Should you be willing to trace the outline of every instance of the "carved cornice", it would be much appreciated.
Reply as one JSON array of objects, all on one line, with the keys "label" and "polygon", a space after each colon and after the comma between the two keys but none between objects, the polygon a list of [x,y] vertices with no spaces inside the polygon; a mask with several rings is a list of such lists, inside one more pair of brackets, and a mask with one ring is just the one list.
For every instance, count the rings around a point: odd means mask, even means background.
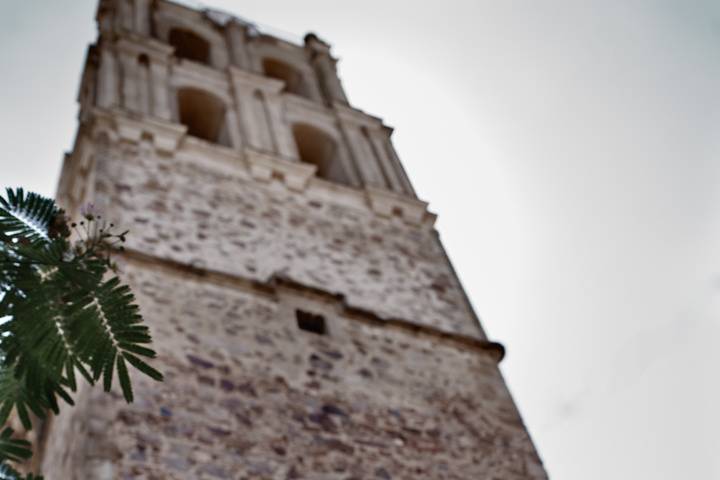
[{"label": "carved cornice", "polygon": [[133,55],[147,54],[149,58],[158,62],[167,63],[169,58],[172,56],[174,49],[172,46],[149,37],[143,36],[128,32],[124,32],[115,42],[116,47],[119,52],[126,52]]},{"label": "carved cornice", "polygon": [[277,94],[282,91],[284,85],[283,81],[256,74],[233,66],[229,66],[228,70],[230,77],[235,85],[239,87],[244,87],[250,90],[258,90],[271,94]]},{"label": "carved cornice", "polygon": [[335,101],[332,105],[340,120],[349,123],[375,129],[383,128],[384,126],[382,119],[366,113],[341,102]]},{"label": "carved cornice", "polygon": [[182,59],[172,65],[172,69],[170,79],[171,84],[177,87],[181,87],[185,86],[192,87],[207,91],[217,95],[228,105],[232,104],[233,100],[230,91],[230,84],[227,77],[223,72],[208,66],[186,59]]},{"label": "carved cornice", "polygon": [[299,191],[305,190],[307,184],[318,168],[314,165],[281,159],[275,156],[248,148],[245,151],[247,163],[252,177],[261,181],[268,181],[274,178],[284,181],[288,188],[292,190]]}]

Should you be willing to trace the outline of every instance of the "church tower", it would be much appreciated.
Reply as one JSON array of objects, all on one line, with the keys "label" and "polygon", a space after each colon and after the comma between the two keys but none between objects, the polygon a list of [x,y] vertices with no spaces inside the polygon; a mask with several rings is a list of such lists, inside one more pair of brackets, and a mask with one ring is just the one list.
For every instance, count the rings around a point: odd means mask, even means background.
[{"label": "church tower", "polygon": [[299,44],[272,36],[245,20],[211,10],[198,11],[166,0],[101,0],[97,12],[98,40],[89,48],[79,91],[79,126],[73,150],[65,157],[58,192],[59,202],[72,214],[91,201],[117,224],[129,229],[126,251],[118,257],[123,278],[130,284],[153,335],[164,382],[135,378],[135,403],[126,405],[120,395],[87,388],[78,393],[76,404],[45,424],[37,448],[48,480],[85,479],[449,479],[546,479],[546,474],[497,366],[505,352],[500,344],[488,340],[443,249],[426,202],[417,197],[391,143],[391,127],[349,104],[328,44],[312,33]]}]

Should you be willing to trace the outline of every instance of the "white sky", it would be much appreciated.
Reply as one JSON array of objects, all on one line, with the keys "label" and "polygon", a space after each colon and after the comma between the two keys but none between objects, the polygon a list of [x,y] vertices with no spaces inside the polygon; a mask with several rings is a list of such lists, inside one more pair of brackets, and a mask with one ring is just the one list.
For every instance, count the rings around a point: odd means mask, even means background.
[{"label": "white sky", "polygon": [[[395,145],[419,193],[440,216],[438,228],[489,335],[509,347],[502,369],[553,480],[720,479],[720,349],[720,127],[720,4],[710,1],[641,1],[623,0],[569,1],[338,1],[216,0],[211,5],[300,36],[311,29],[333,44],[351,103],[396,127]],[[94,0],[61,1],[4,2],[0,22],[0,114],[1,186],[21,185],[49,195],[54,193],[62,152],[70,149],[76,125],[75,96],[86,45],[95,38]]]}]

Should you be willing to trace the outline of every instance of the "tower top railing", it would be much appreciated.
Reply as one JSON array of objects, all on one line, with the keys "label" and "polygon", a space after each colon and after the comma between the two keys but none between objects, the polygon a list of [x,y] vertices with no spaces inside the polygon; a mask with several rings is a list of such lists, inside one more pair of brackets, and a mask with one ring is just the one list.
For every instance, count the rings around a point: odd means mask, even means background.
[{"label": "tower top railing", "polygon": [[235,14],[217,8],[211,7],[203,2],[195,0],[173,0],[180,4],[203,12],[208,19],[223,27],[228,23],[232,21],[248,26],[250,31],[258,35],[266,35],[275,37],[286,42],[300,46],[304,46],[304,37],[302,36],[279,28],[248,20]]}]

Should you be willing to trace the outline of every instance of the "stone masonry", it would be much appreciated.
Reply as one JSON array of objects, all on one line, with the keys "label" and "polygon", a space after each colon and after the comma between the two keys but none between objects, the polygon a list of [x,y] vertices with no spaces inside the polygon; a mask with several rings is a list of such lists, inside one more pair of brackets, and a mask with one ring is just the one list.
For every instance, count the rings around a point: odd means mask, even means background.
[{"label": "stone masonry", "polygon": [[116,223],[131,229],[126,251],[119,259],[123,278],[131,285],[154,337],[159,356],[154,365],[167,376],[162,384],[135,377],[135,403],[126,405],[119,394],[87,389],[77,392],[77,406],[46,422],[38,442],[43,470],[49,480],[82,479],[516,479],[547,479],[544,470],[497,366],[505,350],[486,338],[439,240],[427,203],[417,198],[391,143],[389,126],[349,104],[327,43],[310,33],[301,45],[274,37],[244,20],[212,10],[198,11],[163,0],[101,0],[97,10],[98,40],[89,49],[79,91],[80,123],[73,150],[65,158],[57,196],[71,214],[93,201]]}]

